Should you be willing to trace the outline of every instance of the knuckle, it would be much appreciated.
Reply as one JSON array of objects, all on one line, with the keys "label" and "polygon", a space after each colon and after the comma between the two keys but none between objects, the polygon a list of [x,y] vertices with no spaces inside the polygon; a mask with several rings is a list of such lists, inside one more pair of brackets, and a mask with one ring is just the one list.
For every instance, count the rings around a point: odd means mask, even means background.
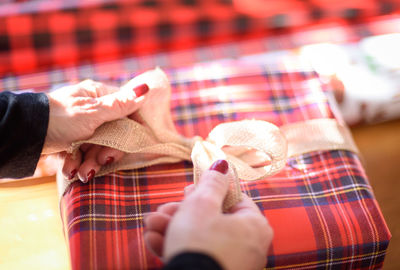
[{"label": "knuckle", "polygon": [[117,98],[115,98],[111,101],[110,106],[113,111],[119,113],[117,114],[122,114],[124,111],[125,106],[124,102]]},{"label": "knuckle", "polygon": [[156,212],[161,212],[165,209],[168,209],[166,208],[173,206],[171,205],[175,204],[175,202],[169,202],[158,206]]},{"label": "knuckle", "polygon": [[210,195],[212,194],[206,193],[198,193],[197,195],[196,193],[195,199],[198,201],[206,202],[210,202],[214,201],[214,197],[212,196]]},{"label": "knuckle", "polygon": [[91,79],[86,79],[84,80],[79,83],[81,86],[86,86],[91,85],[95,82]]},{"label": "knuckle", "polygon": [[198,194],[193,194],[189,199],[193,204],[202,205],[213,205],[217,206],[218,204],[218,200],[212,194],[208,193],[196,193]]},{"label": "knuckle", "polygon": [[100,82],[92,80],[93,79],[85,79],[85,80],[79,83],[80,87],[87,90],[95,92],[100,89],[104,87],[104,84]]},{"label": "knuckle", "polygon": [[209,189],[222,192],[226,190],[228,185],[223,177],[222,177],[218,175],[212,175],[209,179],[205,179],[202,181],[207,181],[206,185],[207,185]]},{"label": "knuckle", "polygon": [[246,220],[250,221],[254,226],[262,227],[263,222],[263,218],[258,214],[253,213],[251,214],[250,214],[246,216]]},{"label": "knuckle", "polygon": [[92,84],[95,88],[100,89],[106,86],[101,82],[96,81],[92,81]]},{"label": "knuckle", "polygon": [[258,214],[248,214],[250,215],[245,215],[241,216],[241,224],[242,222],[243,226],[247,226],[249,230],[254,231],[262,232],[269,231],[270,229],[270,227],[263,216]]},{"label": "knuckle", "polygon": [[240,226],[245,230],[249,232],[254,232],[255,227],[252,219],[251,216],[239,216],[241,217],[237,220],[237,224]]}]

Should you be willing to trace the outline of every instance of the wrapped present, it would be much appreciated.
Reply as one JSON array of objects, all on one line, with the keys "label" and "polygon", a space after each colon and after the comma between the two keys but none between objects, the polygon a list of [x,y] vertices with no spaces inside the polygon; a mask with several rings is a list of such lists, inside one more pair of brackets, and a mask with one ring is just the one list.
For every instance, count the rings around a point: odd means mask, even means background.
[{"label": "wrapped present", "polygon": [[[251,178],[244,174],[239,162],[234,164],[237,170],[239,189],[251,197],[269,220],[276,234],[269,252],[267,268],[288,269],[312,269],[332,266],[338,269],[378,269],[382,267],[386,250],[391,236],[380,211],[354,146],[340,118],[324,93],[323,85],[315,72],[311,71],[272,70],[263,64],[257,65],[239,61],[222,61],[185,68],[166,70],[171,86],[171,112],[174,125],[167,128],[186,138],[198,136],[194,143],[207,141],[222,145],[211,135],[218,129],[247,119],[276,125],[287,140],[288,160],[267,152],[272,162],[265,167],[268,173],[261,172],[261,177]],[[61,211],[73,269],[159,269],[163,264],[145,248],[143,237],[143,215],[154,210],[163,203],[182,200],[183,188],[193,182],[197,172],[183,154],[174,156],[177,151],[155,152],[138,151],[136,146],[150,145],[134,143],[132,148],[124,146],[119,149],[129,152],[128,162],[116,165],[125,170],[106,168],[103,175],[86,184],[76,181],[70,183],[59,179],[62,192]],[[275,147],[268,130],[256,133],[263,143]],[[149,143],[166,143],[163,136],[147,126],[154,136]],[[104,143],[103,137],[111,131],[107,131],[94,136],[90,142]],[[236,159],[245,160],[242,155],[224,151],[230,161]],[[269,173],[275,159],[281,160],[275,174]],[[148,163],[136,166],[140,161],[157,160],[159,157],[162,162]],[[308,148],[302,152],[300,142],[308,141]],[[143,112],[144,123],[157,122],[157,118],[147,121]],[[227,137],[236,136],[235,132],[222,133]],[[192,157],[195,169],[197,160]],[[164,160],[165,156],[176,160]]]},{"label": "wrapped present", "polygon": [[169,1],[151,0],[129,1],[118,0],[72,1],[57,1],[41,0],[37,1],[12,2],[3,4],[0,12],[0,74],[17,74],[55,68],[122,58],[128,55],[142,55],[157,52],[191,48],[206,45],[270,35],[305,27],[336,22],[346,25],[350,22],[360,22],[376,16],[395,13],[399,8],[399,0],[361,0],[342,1],[332,0],[306,1],[290,0],[271,1],[257,0],[239,0],[231,1],[217,0],[187,1],[177,0]]},{"label": "wrapped present", "polygon": [[[322,92],[322,85],[316,73],[301,69],[287,70],[292,64],[292,55],[277,49],[291,49],[311,43],[324,42],[338,43],[356,41],[366,36],[398,32],[399,15],[378,17],[370,20],[370,16],[395,12],[398,8],[397,1],[344,1],[332,6],[331,1],[280,1],[266,17],[261,17],[253,10],[236,10],[229,1],[218,1],[230,12],[190,9],[190,3],[212,3],[207,1],[178,1],[190,13],[182,13],[180,8],[167,9],[166,14],[196,14],[192,17],[168,16],[162,20],[158,15],[159,1],[128,2],[111,0],[102,2],[90,1],[67,2],[59,1],[11,1],[0,9],[0,89],[5,90],[46,91],[66,83],[89,78],[120,84],[135,75],[137,71],[159,66],[177,67],[215,59],[238,58],[248,59],[260,65],[247,66],[240,62],[221,62],[182,69],[168,69],[167,73],[172,85],[171,107],[174,124],[178,132],[188,138],[199,136],[206,138],[209,132],[220,123],[249,119],[266,120],[280,127],[313,119],[334,119],[338,117]],[[240,188],[253,198],[275,229],[275,239],[268,255],[268,268],[302,269],[307,268],[381,268],[390,236],[357,154],[347,150],[317,150],[289,158],[282,171],[276,175],[254,182],[240,181]],[[73,268],[106,268],[157,269],[162,263],[147,251],[142,238],[143,214],[155,210],[157,206],[165,202],[181,200],[183,196],[182,188],[193,181],[193,164],[187,160],[170,164],[165,163],[141,169],[113,172],[85,185],[75,182],[70,185],[61,199],[61,209]],[[154,15],[140,21],[127,18],[137,12],[136,5],[139,11]],[[178,30],[179,22],[168,22],[170,18],[185,19],[186,31]],[[280,15],[281,7],[297,7],[300,13],[291,12]],[[181,49],[229,41],[234,43],[185,50]],[[275,71],[270,60],[278,57],[285,60]],[[211,12],[211,28],[199,15]],[[132,55],[143,55],[106,62],[96,62]],[[224,28],[220,25],[232,30],[224,33],[206,30]],[[261,39],[246,39],[259,34],[269,36]],[[130,16],[120,17],[113,23],[117,15],[126,11]],[[311,16],[309,21],[303,17],[306,8]],[[146,54],[165,50],[174,50],[168,53]],[[297,23],[301,30],[293,28],[282,30]],[[231,12],[239,17],[223,17]],[[32,74],[14,75],[32,71],[38,72]],[[316,20],[326,24],[315,26]],[[97,23],[100,16],[105,23]],[[169,5],[174,1],[164,1]]]}]

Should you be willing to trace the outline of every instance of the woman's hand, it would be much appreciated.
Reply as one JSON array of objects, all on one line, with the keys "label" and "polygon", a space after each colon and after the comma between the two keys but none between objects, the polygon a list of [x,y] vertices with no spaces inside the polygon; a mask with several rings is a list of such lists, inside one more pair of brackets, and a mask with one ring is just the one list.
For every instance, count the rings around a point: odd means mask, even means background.
[{"label": "woman's hand", "polygon": [[127,89],[121,90],[117,87],[107,86],[101,83],[90,80],[86,80],[78,84],[61,88],[48,94],[50,106],[50,112],[48,129],[43,152],[45,154],[63,152],[64,161],[63,172],[66,178],[72,179],[77,174],[82,181],[86,182],[91,179],[101,166],[118,160],[122,158],[124,154],[120,151],[104,147],[92,145],[83,145],[78,152],[77,157],[74,159],[69,155],[64,152],[72,142],[89,138],[92,136],[97,127],[106,122],[122,118],[130,115],[136,111],[143,102],[145,94],[149,91],[149,87],[145,84],[138,85],[132,89]]},{"label": "woman's hand", "polygon": [[192,186],[185,193],[185,200],[181,203],[170,203],[160,206],[158,210],[145,218],[146,231],[144,236],[148,248],[167,262],[172,258],[182,252],[199,252],[207,254],[214,258],[225,269],[236,269],[240,270],[253,269],[262,269],[266,264],[267,252],[273,237],[273,230],[254,202],[243,193],[243,200],[231,208],[229,213],[222,213],[222,204],[228,189],[229,184],[225,177],[229,163],[225,161],[217,161],[211,168],[203,174],[196,190]]}]

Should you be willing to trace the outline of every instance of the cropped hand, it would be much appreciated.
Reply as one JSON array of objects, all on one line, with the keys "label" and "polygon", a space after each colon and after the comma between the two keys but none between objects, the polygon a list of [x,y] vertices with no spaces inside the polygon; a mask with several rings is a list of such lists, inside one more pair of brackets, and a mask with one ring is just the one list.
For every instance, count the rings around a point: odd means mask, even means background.
[{"label": "cropped hand", "polygon": [[262,214],[254,202],[243,193],[243,200],[231,208],[228,213],[222,213],[222,204],[228,189],[229,184],[226,177],[228,163],[224,161],[216,161],[209,171],[204,172],[196,189],[191,186],[189,193],[181,203],[170,203],[163,205],[155,212],[145,218],[146,231],[144,236],[148,248],[167,262],[172,258],[182,252],[198,252],[207,254],[215,259],[225,269],[233,270],[262,269],[266,264],[267,252],[273,237],[273,232],[267,220]]},{"label": "cropped hand", "polygon": [[120,90],[119,88],[110,86],[90,80],[86,80],[78,84],[61,88],[48,94],[50,109],[49,122],[47,134],[43,151],[44,154],[53,153],[63,153],[64,160],[63,173],[68,178],[72,178],[78,173],[80,179],[86,181],[93,177],[97,170],[103,165],[119,159],[124,155],[122,152],[104,147],[92,145],[83,145],[77,155],[75,159],[64,152],[72,142],[90,138],[98,127],[106,122],[129,116],[137,110],[143,102],[144,96],[150,88],[145,84],[139,85],[131,89]]}]

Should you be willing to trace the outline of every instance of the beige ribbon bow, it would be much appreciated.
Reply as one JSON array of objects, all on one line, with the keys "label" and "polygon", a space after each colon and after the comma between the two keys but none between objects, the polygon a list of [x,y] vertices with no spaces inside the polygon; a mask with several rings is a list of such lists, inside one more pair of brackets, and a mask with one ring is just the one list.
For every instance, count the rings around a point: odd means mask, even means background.
[{"label": "beige ribbon bow", "polygon": [[[90,143],[114,148],[127,153],[121,161],[103,167],[95,176],[100,176],[116,170],[135,169],[162,163],[173,163],[184,160],[191,160],[193,164],[194,182],[197,183],[203,171],[209,168],[213,162],[219,159],[226,159],[230,164],[228,174],[230,189],[225,199],[223,209],[228,209],[242,199],[239,183],[239,179],[250,181],[266,178],[278,172],[285,166],[288,149],[287,137],[296,144],[289,142],[289,152],[291,156],[315,150],[338,149],[357,150],[347,129],[331,119],[319,119],[284,126],[280,129],[269,122],[257,120],[246,120],[220,124],[213,129],[205,141],[201,137],[187,138],[177,133],[170,112],[171,89],[167,76],[162,70],[156,69],[144,73],[136,77],[123,86],[132,89],[136,86],[144,83],[148,84],[150,90],[143,105],[135,114],[136,121],[126,118],[106,123],[99,127],[90,139],[73,143],[68,151],[75,154],[82,143]],[[63,194],[68,185],[77,178],[69,180],[63,179],[59,182],[60,194]],[[299,142],[303,147],[298,147]]]}]

